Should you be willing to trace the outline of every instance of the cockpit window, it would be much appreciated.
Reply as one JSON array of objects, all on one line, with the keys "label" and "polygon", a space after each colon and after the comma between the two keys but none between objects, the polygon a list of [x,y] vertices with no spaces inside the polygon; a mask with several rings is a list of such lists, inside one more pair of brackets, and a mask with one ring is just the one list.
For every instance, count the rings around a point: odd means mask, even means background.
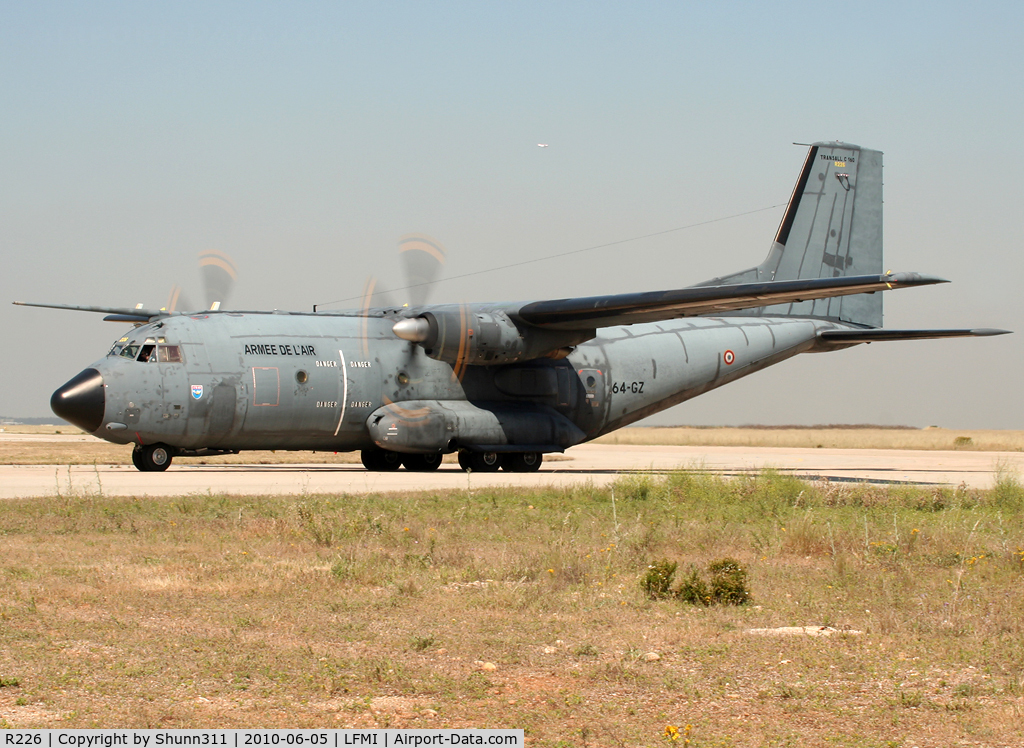
[{"label": "cockpit window", "polygon": [[108,356],[117,356],[142,362],[177,363],[184,363],[184,358],[182,349],[180,345],[167,345],[162,337],[157,340],[148,337],[143,341],[128,342],[127,336],[115,342],[108,353]]},{"label": "cockpit window", "polygon": [[109,356],[118,356],[121,352],[128,340],[128,337],[122,337],[113,343],[107,354]]},{"label": "cockpit window", "polygon": [[158,348],[158,361],[161,363],[180,363],[183,361],[180,346],[176,345],[171,345],[161,344]]}]

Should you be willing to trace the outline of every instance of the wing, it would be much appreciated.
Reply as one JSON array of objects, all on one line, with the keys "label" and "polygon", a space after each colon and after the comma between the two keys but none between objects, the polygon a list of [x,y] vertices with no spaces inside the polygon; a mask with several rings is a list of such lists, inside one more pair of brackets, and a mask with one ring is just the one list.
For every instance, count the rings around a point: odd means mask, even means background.
[{"label": "wing", "polygon": [[[296,316],[309,316],[309,312],[270,310],[233,310],[215,309],[191,311],[175,311],[147,309],[139,307],[131,308],[43,303],[36,303],[13,301],[14,305],[64,310],[81,311],[106,314],[103,321],[126,322],[141,324],[168,317],[201,315],[230,314],[262,315],[273,314],[284,314]],[[379,317],[396,309],[378,309],[315,311],[311,313],[320,316],[336,316],[351,317],[374,316]]]},{"label": "wing", "polygon": [[944,279],[915,273],[887,273],[882,275],[869,275],[760,282],[715,286],[698,286],[674,290],[544,301],[526,303],[509,314],[525,323],[538,327],[567,330],[625,325],[694,316],[723,313],[772,305],[949,282]]},{"label": "wing", "polygon": [[165,310],[155,310],[140,308],[127,308],[92,306],[53,304],[35,303],[15,301],[12,304],[25,306],[66,310],[83,311],[98,313],[104,313],[108,315],[103,320],[121,322],[144,323],[157,318],[170,316],[174,314]]}]

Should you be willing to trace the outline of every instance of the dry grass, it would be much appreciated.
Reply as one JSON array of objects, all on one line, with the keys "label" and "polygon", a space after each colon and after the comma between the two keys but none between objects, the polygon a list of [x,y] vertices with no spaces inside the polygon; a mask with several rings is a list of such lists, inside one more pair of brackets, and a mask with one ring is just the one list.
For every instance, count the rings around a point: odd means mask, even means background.
[{"label": "dry grass", "polygon": [[822,427],[801,428],[795,427],[770,428],[762,427],[660,427],[640,428],[622,429],[597,439],[596,443],[638,445],[714,446],[748,446],[796,448],[887,449],[934,450],[1024,451],[1024,431],[998,430],[953,430],[940,428]]},{"label": "dry grass", "polygon": [[[692,725],[691,745],[736,746],[1018,745],[1024,693],[1024,489],[1009,475],[992,491],[813,485],[772,474],[729,482],[715,476],[681,473],[666,477],[628,476],[613,486],[356,496],[262,497],[193,496],[170,499],[112,499],[99,496],[7,501],[0,521],[0,726],[15,727],[466,727],[522,727],[536,746],[632,746],[665,743],[665,725]],[[727,555],[749,567],[752,605],[702,608],[646,599],[639,584],[649,564],[664,558],[677,562],[681,572]],[[744,629],[806,623],[864,630],[864,636],[776,639],[746,635]]]}]

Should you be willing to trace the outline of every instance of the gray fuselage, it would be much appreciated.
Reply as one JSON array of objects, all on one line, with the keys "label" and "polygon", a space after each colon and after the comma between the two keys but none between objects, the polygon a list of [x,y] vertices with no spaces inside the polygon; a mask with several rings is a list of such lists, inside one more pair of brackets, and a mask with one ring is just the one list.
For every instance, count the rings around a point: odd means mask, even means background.
[{"label": "gray fuselage", "polygon": [[[114,443],[162,443],[183,450],[217,449],[230,450],[266,449],[351,451],[375,446],[366,421],[379,408],[428,401],[536,413],[557,413],[580,429],[572,442],[589,440],[802,352],[814,349],[818,331],[843,327],[823,320],[775,317],[714,317],[605,328],[562,360],[542,359],[499,366],[454,366],[428,357],[420,346],[395,338],[391,316],[353,317],[336,315],[219,313],[169,317],[134,329],[91,367],[102,375],[104,416],[94,434]],[[148,344],[154,346],[146,362],[133,354]]]}]

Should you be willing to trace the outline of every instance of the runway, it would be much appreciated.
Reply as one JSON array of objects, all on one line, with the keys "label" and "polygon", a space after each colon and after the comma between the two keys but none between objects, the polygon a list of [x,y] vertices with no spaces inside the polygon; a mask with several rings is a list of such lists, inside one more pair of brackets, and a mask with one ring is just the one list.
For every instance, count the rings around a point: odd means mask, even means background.
[{"label": "runway", "polygon": [[681,468],[707,470],[731,476],[768,467],[814,479],[966,486],[982,489],[992,487],[998,471],[1024,472],[1024,454],[1016,452],[821,449],[741,447],[643,446],[588,444],[569,449],[564,460],[546,462],[538,473],[466,473],[447,463],[434,473],[372,473],[354,464],[201,465],[179,458],[165,473],[142,473],[129,466],[0,465],[0,498],[40,497],[62,495],[169,496],[211,492],[237,495],[260,494],[355,493],[517,486],[564,485],[587,482],[605,484],[631,471],[665,472]]}]

